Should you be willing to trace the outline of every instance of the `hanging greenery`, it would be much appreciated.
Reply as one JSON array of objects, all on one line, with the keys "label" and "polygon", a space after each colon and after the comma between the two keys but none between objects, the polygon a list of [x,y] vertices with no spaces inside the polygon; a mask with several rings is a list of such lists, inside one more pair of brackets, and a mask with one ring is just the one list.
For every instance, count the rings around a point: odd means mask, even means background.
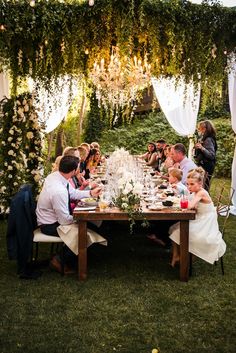
[{"label": "hanging greenery", "polygon": [[1,143],[0,154],[0,169],[1,173],[0,184],[0,205],[4,212],[6,211],[9,206],[11,198],[18,190],[20,186],[25,183],[29,183],[33,185],[34,192],[37,194],[42,176],[42,143],[41,126],[38,121],[38,116],[33,106],[32,96],[29,94],[23,94],[14,99],[3,99],[0,103],[0,139]]},{"label": "hanging greenery", "polygon": [[110,50],[113,45],[118,46],[122,55],[135,55],[143,58],[147,54],[153,75],[184,75],[187,81],[191,79],[198,80],[221,80],[225,70],[226,62],[226,54],[236,49],[236,10],[222,7],[216,2],[212,1],[197,5],[185,0],[96,0],[93,6],[89,6],[87,1],[35,0],[35,6],[30,6],[29,0],[8,1],[0,0],[0,67],[5,66],[9,68],[13,79],[13,88],[16,88],[18,79],[29,75],[49,85],[51,78],[66,74],[76,75],[82,72],[86,74],[92,68],[95,61],[104,58],[106,64],[109,60]]}]

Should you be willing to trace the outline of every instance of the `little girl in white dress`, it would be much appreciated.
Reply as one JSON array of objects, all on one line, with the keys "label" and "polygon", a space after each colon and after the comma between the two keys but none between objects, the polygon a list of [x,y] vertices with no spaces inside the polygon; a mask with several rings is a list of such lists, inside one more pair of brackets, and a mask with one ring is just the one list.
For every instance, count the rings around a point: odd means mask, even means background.
[{"label": "little girl in white dress", "polygon": [[[203,187],[204,170],[200,167],[189,172],[187,178],[187,186],[189,191],[194,195],[190,202],[189,200],[188,209],[196,209],[196,219],[189,222],[189,252],[206,261],[212,264],[225,254],[226,246],[219,229],[216,210],[208,193]],[[179,223],[175,223],[169,230],[170,237],[173,242],[173,252],[171,265],[173,268],[178,261],[179,263],[180,256],[179,252],[180,234],[180,230]]]}]

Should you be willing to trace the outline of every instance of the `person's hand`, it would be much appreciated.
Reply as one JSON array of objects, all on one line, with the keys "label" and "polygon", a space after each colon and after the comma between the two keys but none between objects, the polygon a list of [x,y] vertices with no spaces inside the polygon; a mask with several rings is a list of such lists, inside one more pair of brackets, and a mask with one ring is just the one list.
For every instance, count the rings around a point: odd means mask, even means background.
[{"label": "person's hand", "polygon": [[101,187],[97,187],[95,188],[90,190],[90,193],[92,197],[96,198],[101,194],[102,188]]},{"label": "person's hand", "polygon": [[99,186],[99,184],[95,182],[90,182],[89,185],[90,188],[93,189]]},{"label": "person's hand", "polygon": [[83,180],[82,184],[83,188],[87,187],[89,185],[89,181],[87,179],[86,181],[83,177],[84,180]]},{"label": "person's hand", "polygon": [[200,143],[196,143],[195,146],[196,149],[198,149],[202,150],[203,148],[202,144]]}]

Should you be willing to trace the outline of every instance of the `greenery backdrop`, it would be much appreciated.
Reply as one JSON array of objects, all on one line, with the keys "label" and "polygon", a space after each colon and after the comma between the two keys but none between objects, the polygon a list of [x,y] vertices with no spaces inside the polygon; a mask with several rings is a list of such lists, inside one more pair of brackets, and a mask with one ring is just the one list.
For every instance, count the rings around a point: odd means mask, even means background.
[{"label": "greenery backdrop", "polygon": [[13,79],[13,93],[16,89],[18,79],[29,75],[49,85],[51,77],[57,77],[66,73],[76,75],[82,71],[86,76],[88,71],[93,65],[95,60],[103,58],[108,61],[112,45],[117,45],[123,55],[135,55],[143,57],[147,53],[153,75],[184,75],[187,81],[191,79],[205,81],[206,77],[214,82],[222,79],[226,64],[226,55],[236,48],[236,10],[222,7],[217,1],[204,1],[202,5],[197,5],[185,0],[173,0],[169,1],[155,0],[96,0],[94,6],[89,6],[88,1],[70,0],[44,0],[36,1],[34,7],[29,0],[14,0],[10,1],[0,0],[0,66],[9,66]]}]

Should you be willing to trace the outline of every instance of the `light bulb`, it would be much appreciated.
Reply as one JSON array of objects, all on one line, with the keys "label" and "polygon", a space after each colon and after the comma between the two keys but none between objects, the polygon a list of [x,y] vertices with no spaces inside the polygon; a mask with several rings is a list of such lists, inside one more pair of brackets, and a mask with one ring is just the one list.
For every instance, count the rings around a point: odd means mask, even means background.
[{"label": "light bulb", "polygon": [[31,7],[34,7],[35,5],[35,0],[31,0],[29,4],[30,4]]},{"label": "light bulb", "polygon": [[89,0],[89,6],[93,6],[94,4],[94,0]]}]

